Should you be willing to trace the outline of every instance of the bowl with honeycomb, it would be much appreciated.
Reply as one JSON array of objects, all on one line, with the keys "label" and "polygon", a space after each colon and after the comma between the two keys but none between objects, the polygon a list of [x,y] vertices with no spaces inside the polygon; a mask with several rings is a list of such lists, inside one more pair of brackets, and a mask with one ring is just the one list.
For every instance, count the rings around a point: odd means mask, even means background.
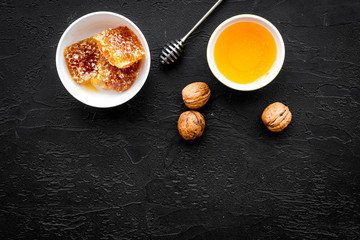
[{"label": "bowl with honeycomb", "polygon": [[56,54],[56,65],[58,74],[61,81],[66,90],[75,98],[81,102],[92,107],[107,108],[120,105],[128,101],[138,93],[146,81],[149,73],[151,61],[149,47],[145,37],[139,28],[130,20],[122,15],[110,12],[95,12],[86,15],[73,22],[64,32],[58,44]]}]

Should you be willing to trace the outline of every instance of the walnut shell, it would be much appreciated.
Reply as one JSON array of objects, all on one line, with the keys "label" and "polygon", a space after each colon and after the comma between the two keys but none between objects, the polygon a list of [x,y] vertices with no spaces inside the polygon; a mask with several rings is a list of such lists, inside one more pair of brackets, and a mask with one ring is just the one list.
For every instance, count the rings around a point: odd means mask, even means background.
[{"label": "walnut shell", "polygon": [[200,137],[203,133],[205,129],[205,120],[201,113],[200,113],[196,111],[186,111],[181,114],[178,120],[178,129],[179,133],[183,139],[188,140],[193,140]]},{"label": "walnut shell", "polygon": [[197,109],[203,107],[208,101],[210,97],[211,93],[209,86],[206,83],[202,82],[195,82],[188,85],[182,90],[182,94],[183,100],[186,106],[191,109]]},{"label": "walnut shell", "polygon": [[286,128],[289,124],[291,122],[292,116],[291,112],[290,112],[288,107],[283,104],[279,102],[274,102],[276,103],[271,104],[267,107],[265,109],[261,117],[263,122],[268,129],[273,132],[279,132]]}]

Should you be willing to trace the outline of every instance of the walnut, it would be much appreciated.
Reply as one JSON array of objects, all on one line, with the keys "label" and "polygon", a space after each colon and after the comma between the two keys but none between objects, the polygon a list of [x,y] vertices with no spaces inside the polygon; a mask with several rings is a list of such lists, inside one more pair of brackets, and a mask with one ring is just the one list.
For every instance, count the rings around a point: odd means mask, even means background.
[{"label": "walnut", "polygon": [[203,133],[205,129],[205,120],[201,113],[200,113],[196,111],[186,111],[181,114],[178,120],[178,130],[183,139],[188,140],[193,140],[200,137]]},{"label": "walnut", "polygon": [[183,100],[186,106],[191,109],[197,109],[203,107],[208,101],[210,97],[211,92],[209,87],[206,83],[202,82],[195,82],[188,85],[182,90],[182,94]]},{"label": "walnut", "polygon": [[273,132],[279,132],[286,128],[291,121],[292,117],[292,115],[288,107],[283,104],[279,102],[275,102],[275,103],[269,105],[264,111],[261,117],[263,122],[268,129]]}]

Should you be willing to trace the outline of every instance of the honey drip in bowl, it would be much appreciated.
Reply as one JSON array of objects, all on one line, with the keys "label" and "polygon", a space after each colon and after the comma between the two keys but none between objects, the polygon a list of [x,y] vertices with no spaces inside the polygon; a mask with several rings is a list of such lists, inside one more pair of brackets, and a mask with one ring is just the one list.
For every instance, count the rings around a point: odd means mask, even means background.
[{"label": "honey drip in bowl", "polygon": [[231,81],[242,84],[247,84],[255,81],[261,77],[267,74],[275,62],[277,53],[277,49],[275,41],[271,33],[264,27],[256,23],[248,22],[238,22],[227,27],[219,36],[216,42],[214,50],[214,58],[218,69],[225,77]]}]

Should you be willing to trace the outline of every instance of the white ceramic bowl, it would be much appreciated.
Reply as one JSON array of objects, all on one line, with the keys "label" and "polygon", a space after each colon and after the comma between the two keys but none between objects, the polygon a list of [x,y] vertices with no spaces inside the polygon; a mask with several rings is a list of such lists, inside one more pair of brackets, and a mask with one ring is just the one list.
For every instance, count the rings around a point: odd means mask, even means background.
[{"label": "white ceramic bowl", "polygon": [[[207,48],[207,61],[211,71],[217,79],[225,85],[233,89],[243,91],[250,91],[262,88],[271,82],[277,75],[280,71],[282,67],[284,61],[285,55],[285,48],[284,43],[282,37],[276,27],[264,18],[255,15],[247,14],[243,14],[232,17],[226,20],[217,27],[211,36]],[[251,83],[245,84],[241,84],[231,81],[224,76],[218,69],[215,62],[214,57],[214,50],[215,44],[218,38],[222,31],[231,25],[239,22],[251,22],[256,23],[263,26],[271,33],[275,40],[277,48],[277,56],[275,61],[273,65],[268,74],[261,77],[257,80]]]},{"label": "white ceramic bowl", "polygon": [[[62,83],[66,89],[73,97],[87,105],[100,108],[106,108],[120,105],[128,101],[138,93],[146,81],[150,68],[150,52],[148,44],[141,30],[130,20],[122,15],[110,12],[95,12],[86,15],[78,19],[69,26],[63,34],[58,44],[56,55],[56,65],[58,74]],[[78,85],[72,78],[66,66],[64,55],[64,49],[68,46],[81,40],[88,38],[109,28],[114,28],[119,26],[127,26],[136,34],[144,47],[146,56],[141,65],[138,76],[136,80],[130,89],[124,92],[120,93],[114,91],[99,89],[99,91],[92,91],[83,86]]]}]

